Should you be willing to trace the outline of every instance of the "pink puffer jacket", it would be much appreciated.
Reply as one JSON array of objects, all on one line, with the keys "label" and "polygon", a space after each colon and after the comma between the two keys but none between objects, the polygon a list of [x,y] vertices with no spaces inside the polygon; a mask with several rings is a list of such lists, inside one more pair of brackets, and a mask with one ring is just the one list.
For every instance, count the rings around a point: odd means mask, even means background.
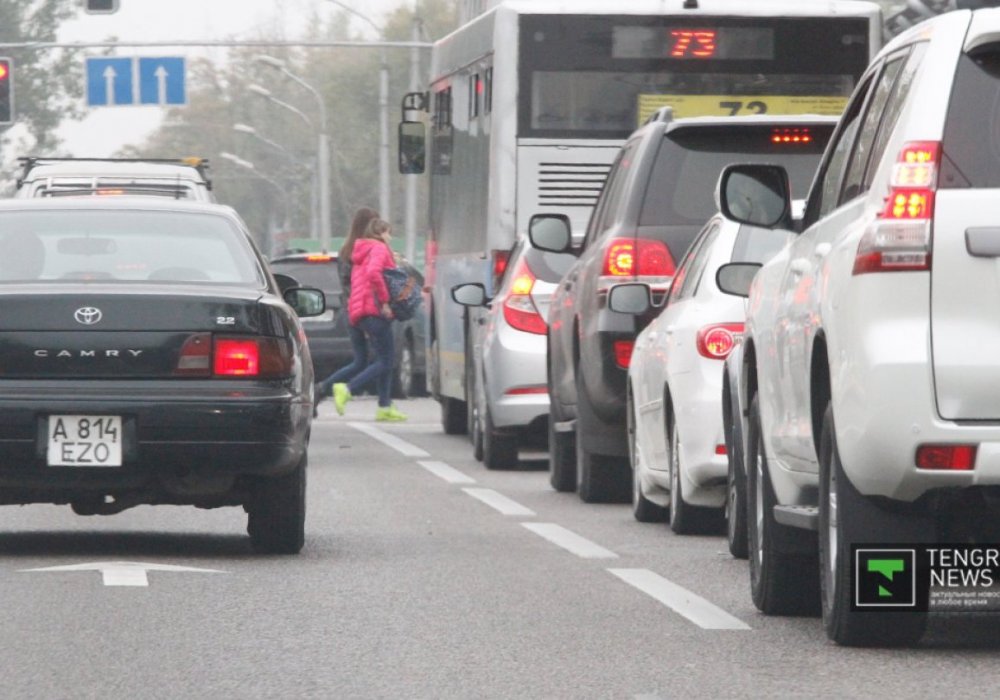
[{"label": "pink puffer jacket", "polygon": [[349,322],[356,326],[364,316],[381,316],[381,305],[389,300],[389,294],[383,275],[385,269],[395,267],[393,254],[385,243],[372,239],[362,239],[355,242],[352,254],[351,288],[348,304]]}]

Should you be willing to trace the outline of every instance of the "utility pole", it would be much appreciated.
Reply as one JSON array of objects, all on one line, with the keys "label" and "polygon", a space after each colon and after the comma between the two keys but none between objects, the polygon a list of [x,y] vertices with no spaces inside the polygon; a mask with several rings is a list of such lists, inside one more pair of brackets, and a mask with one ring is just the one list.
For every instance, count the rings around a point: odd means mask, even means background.
[{"label": "utility pole", "polygon": [[[417,231],[416,227],[417,193],[418,178],[414,175],[405,175],[405,220],[404,224],[405,238],[405,257],[411,261],[415,261]],[[411,45],[410,54],[410,91],[419,91],[421,87],[419,47]],[[411,41],[418,41],[421,32],[420,23],[417,13],[418,0],[414,0],[413,22],[411,32]]]}]

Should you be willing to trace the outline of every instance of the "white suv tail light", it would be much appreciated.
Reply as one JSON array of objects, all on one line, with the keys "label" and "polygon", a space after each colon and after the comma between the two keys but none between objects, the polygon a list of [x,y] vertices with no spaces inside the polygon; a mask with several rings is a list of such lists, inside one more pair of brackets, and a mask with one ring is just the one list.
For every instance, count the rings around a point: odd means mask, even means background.
[{"label": "white suv tail light", "polygon": [[914,271],[931,270],[931,223],[933,215],[938,163],[940,156],[940,142],[910,142],[905,145],[893,170],[885,206],[877,221],[870,225],[860,241],[853,270],[854,275],[879,272]]}]

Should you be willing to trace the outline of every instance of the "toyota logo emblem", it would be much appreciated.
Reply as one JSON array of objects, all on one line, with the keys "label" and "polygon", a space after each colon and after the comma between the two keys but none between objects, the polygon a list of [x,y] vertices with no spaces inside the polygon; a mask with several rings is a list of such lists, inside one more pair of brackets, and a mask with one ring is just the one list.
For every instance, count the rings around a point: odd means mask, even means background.
[{"label": "toyota logo emblem", "polygon": [[102,313],[99,308],[91,307],[83,307],[76,310],[74,314],[75,320],[81,324],[86,325],[93,325],[98,323],[102,318]]}]

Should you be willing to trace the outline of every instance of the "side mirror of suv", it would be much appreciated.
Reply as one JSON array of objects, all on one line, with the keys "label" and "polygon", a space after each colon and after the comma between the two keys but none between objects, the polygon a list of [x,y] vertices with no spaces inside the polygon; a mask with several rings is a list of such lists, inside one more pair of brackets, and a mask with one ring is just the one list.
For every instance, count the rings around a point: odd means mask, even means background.
[{"label": "side mirror of suv", "polygon": [[652,306],[650,288],[648,284],[642,283],[626,283],[612,286],[609,291],[607,300],[608,308],[615,312],[636,315],[645,314]]},{"label": "side mirror of suv", "polygon": [[728,263],[721,266],[716,273],[716,284],[722,292],[735,296],[748,297],[751,284],[756,274],[762,265],[758,263]]},{"label": "side mirror of suv", "polygon": [[736,222],[764,228],[792,229],[792,201],[788,174],[782,166],[758,164],[728,165],[721,173],[716,193],[716,200],[723,215]]},{"label": "side mirror of suv", "polygon": [[537,214],[532,216],[529,222],[528,233],[529,239],[533,247],[546,252],[561,253],[571,252],[572,246],[572,231],[568,217],[561,214]]}]

